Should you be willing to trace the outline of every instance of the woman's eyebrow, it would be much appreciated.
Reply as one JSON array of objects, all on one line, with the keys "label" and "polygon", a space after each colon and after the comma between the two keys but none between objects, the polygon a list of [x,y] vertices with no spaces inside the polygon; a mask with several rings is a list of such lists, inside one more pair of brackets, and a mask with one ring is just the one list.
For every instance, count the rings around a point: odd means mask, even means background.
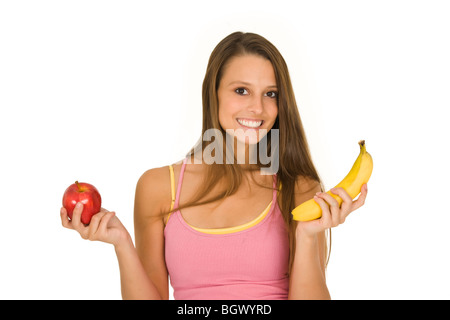
[{"label": "woman's eyebrow", "polygon": [[[251,86],[252,84],[248,82],[243,81],[239,81],[240,80],[236,81],[233,81],[228,84],[228,86],[239,84],[241,84],[247,86]],[[277,86],[275,85],[271,85],[267,86],[267,88],[277,88]]]}]

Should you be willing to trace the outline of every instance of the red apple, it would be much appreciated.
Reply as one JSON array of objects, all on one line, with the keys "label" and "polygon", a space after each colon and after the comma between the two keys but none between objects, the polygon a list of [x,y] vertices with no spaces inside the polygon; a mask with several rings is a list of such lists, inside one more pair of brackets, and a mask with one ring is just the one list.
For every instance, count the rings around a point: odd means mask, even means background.
[{"label": "red apple", "polygon": [[83,205],[83,210],[81,216],[81,222],[87,225],[90,221],[93,215],[100,212],[101,206],[101,198],[100,194],[96,188],[92,185],[87,183],[80,183],[77,181],[66,189],[64,193],[62,202],[64,207],[67,211],[69,218],[72,219],[72,215],[76,204],[80,201]]}]

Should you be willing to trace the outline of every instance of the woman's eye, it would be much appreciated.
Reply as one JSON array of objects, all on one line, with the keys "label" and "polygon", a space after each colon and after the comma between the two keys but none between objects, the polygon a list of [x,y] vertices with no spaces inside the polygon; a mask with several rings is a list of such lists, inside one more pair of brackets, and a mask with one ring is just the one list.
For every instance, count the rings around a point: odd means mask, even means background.
[{"label": "woman's eye", "polygon": [[247,94],[248,93],[246,89],[244,88],[238,88],[234,91],[237,93],[241,95]]},{"label": "woman's eye", "polygon": [[278,93],[274,91],[270,91],[272,92],[268,92],[266,95],[271,98],[276,98]]}]

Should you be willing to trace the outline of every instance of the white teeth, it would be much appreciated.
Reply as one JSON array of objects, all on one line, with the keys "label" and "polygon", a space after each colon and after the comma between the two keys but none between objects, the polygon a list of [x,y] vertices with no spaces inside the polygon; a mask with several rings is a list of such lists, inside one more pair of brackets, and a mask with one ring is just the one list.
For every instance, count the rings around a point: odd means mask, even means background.
[{"label": "white teeth", "polygon": [[242,125],[247,126],[245,127],[255,128],[261,126],[261,125],[263,121],[250,121],[238,119],[236,120]]}]

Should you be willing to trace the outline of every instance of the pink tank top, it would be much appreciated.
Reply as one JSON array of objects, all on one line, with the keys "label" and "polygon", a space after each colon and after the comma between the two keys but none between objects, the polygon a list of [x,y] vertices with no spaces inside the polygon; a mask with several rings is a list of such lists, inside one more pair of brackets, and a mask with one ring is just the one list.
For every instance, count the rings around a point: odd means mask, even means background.
[{"label": "pink tank top", "polygon": [[[252,221],[244,225],[231,228],[217,229],[199,229],[189,225],[183,218],[179,209],[169,216],[164,232],[165,240],[165,259],[175,299],[186,300],[214,300],[287,299],[289,286],[288,271],[289,246],[288,235],[280,209],[277,203],[276,175],[274,175],[274,190],[272,199],[265,211]],[[187,159],[184,159],[180,174],[176,196],[172,196],[174,208],[178,206],[182,183]],[[174,193],[173,176],[173,169],[170,167],[172,180],[172,194]]]}]

